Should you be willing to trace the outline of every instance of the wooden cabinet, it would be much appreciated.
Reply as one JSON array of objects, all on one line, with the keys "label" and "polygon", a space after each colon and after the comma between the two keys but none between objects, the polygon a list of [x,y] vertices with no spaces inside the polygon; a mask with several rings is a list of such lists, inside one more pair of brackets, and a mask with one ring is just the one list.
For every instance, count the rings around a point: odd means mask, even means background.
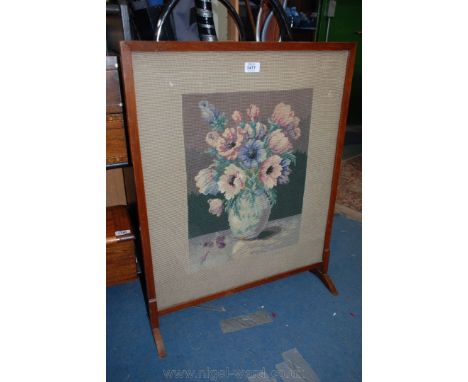
[{"label": "wooden cabinet", "polygon": [[106,269],[107,287],[137,279],[137,272],[135,246],[135,239],[127,206],[127,194],[125,184],[124,170],[128,168],[128,158],[124,116],[123,111],[118,60],[116,56],[108,56],[106,60],[106,78],[107,82],[106,109],[106,164],[107,172],[106,229]]},{"label": "wooden cabinet", "polygon": [[108,207],[106,211],[106,285],[109,286],[137,279],[137,270],[135,252],[135,238],[126,206],[118,206]]},{"label": "wooden cabinet", "polygon": [[114,166],[120,164],[124,165],[128,164],[128,158],[125,131],[123,121],[123,115],[121,114],[108,114],[106,117],[106,166]]}]

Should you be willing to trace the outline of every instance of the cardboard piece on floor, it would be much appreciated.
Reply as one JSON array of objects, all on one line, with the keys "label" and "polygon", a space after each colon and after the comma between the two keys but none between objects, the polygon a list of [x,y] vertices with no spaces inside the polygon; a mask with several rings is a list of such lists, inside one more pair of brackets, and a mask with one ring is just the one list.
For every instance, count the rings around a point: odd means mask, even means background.
[{"label": "cardboard piece on floor", "polygon": [[226,312],[226,310],[224,306],[209,305],[205,304],[200,304],[202,305],[195,305],[194,308],[197,308],[210,311],[221,312]]},{"label": "cardboard piece on floor", "polygon": [[285,361],[276,365],[277,370],[284,382],[292,381],[299,382],[320,382],[320,379],[304,358],[302,356],[296,348],[294,348],[282,353],[283,358]]},{"label": "cardboard piece on floor", "polygon": [[274,321],[273,320],[271,314],[264,310],[259,310],[257,312],[228,319],[220,321],[221,329],[224,334],[260,325]]}]

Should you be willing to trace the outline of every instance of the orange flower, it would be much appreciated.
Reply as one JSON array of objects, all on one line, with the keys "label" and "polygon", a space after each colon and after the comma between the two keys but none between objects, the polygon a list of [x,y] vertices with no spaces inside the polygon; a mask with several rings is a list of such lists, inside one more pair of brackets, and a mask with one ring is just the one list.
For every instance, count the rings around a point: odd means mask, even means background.
[{"label": "orange flower", "polygon": [[214,131],[211,131],[210,133],[209,131],[205,139],[208,144],[209,145],[216,148],[218,145],[220,141],[220,137],[218,133]]},{"label": "orange flower", "polygon": [[291,110],[291,106],[283,103],[279,103],[275,108],[272,116],[272,120],[277,124],[284,128],[287,135],[291,138],[296,140],[300,137],[301,131],[299,127],[300,119],[296,117],[294,111]]},{"label": "orange flower", "polygon": [[242,117],[239,111],[234,111],[232,115],[232,118],[235,123],[238,123],[242,121]]},{"label": "orange flower", "polygon": [[260,110],[256,105],[252,104],[251,104],[249,108],[246,110],[248,117],[252,119],[252,120],[256,120],[259,114]]},{"label": "orange flower", "polygon": [[227,159],[232,160],[236,159],[238,152],[244,137],[244,132],[242,128],[238,127],[236,128],[226,128],[221,137],[219,137],[217,147],[219,154]]},{"label": "orange flower", "polygon": [[271,150],[274,154],[281,154],[292,149],[292,145],[287,136],[280,130],[275,130],[271,135],[269,141],[269,146]]}]

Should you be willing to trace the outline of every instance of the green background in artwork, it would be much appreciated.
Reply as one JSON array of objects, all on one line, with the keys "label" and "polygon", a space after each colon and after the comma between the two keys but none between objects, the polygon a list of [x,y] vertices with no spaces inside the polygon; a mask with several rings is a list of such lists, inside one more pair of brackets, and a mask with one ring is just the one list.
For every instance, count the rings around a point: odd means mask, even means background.
[{"label": "green background in artwork", "polygon": [[[270,221],[302,213],[302,209],[307,159],[307,154],[299,152],[295,152],[296,158],[296,165],[291,166],[292,172],[289,178],[289,183],[285,185],[278,185],[275,189],[277,192],[277,202],[272,209],[269,220]],[[222,193],[216,196],[191,193],[188,196],[188,216],[189,238],[191,238],[205,234],[225,230],[229,228],[227,213],[223,213],[220,217],[210,214],[209,209],[208,199],[212,199],[217,197],[221,197]]]}]

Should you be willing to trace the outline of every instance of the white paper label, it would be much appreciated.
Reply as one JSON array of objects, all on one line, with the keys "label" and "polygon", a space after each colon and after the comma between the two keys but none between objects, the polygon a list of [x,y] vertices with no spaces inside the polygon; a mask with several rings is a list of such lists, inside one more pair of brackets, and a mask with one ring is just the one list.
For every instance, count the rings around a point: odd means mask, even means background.
[{"label": "white paper label", "polygon": [[258,62],[245,62],[245,73],[255,73],[260,72],[260,63]]},{"label": "white paper label", "polygon": [[117,230],[119,231],[115,231],[115,236],[117,237],[129,234],[131,233],[131,230]]}]

